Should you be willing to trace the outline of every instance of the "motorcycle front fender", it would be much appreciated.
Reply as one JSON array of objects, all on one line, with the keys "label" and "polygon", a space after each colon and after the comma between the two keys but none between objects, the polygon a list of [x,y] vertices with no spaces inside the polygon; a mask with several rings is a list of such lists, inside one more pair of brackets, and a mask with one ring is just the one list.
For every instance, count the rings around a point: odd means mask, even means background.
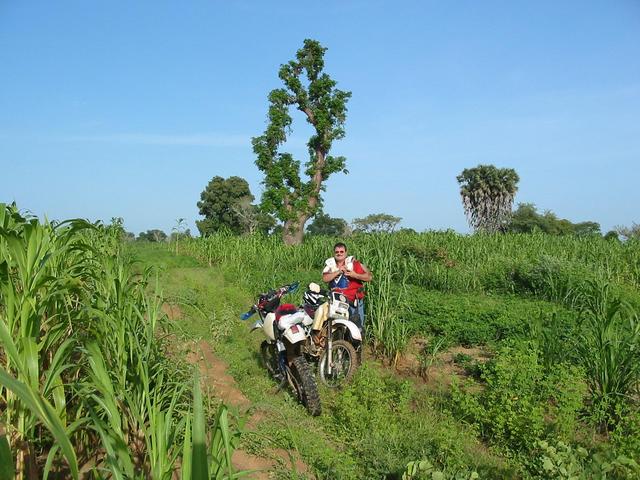
[{"label": "motorcycle front fender", "polygon": [[337,329],[339,325],[345,326],[348,330],[353,340],[361,342],[362,340],[362,336],[360,331],[358,327],[352,321],[339,319],[336,319],[332,321],[333,327],[333,332]]}]

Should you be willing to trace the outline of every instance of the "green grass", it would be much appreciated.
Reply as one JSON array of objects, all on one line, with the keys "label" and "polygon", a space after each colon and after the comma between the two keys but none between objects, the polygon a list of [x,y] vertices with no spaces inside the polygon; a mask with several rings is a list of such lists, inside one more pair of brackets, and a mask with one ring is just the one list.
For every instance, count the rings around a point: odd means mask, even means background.
[{"label": "green grass", "polygon": [[493,345],[507,339],[518,337],[528,332],[532,323],[537,319],[555,316],[555,320],[563,326],[568,337],[576,323],[577,313],[562,306],[547,301],[521,298],[514,295],[490,295],[479,293],[447,293],[411,287],[408,296],[408,307],[403,316],[407,322],[410,335],[432,335],[445,338],[446,345],[462,345],[466,346]]},{"label": "green grass", "polygon": [[[183,318],[174,320],[176,329],[188,338],[203,338],[209,341],[217,354],[229,364],[229,371],[254,408],[263,412],[264,416],[256,431],[244,433],[242,441],[243,447],[254,454],[264,454],[271,446],[297,451],[319,477],[328,479],[391,478],[403,470],[409,461],[428,456],[438,465],[457,471],[473,467],[490,474],[491,478],[511,478],[513,470],[508,461],[487,452],[479,459],[476,452],[485,450],[471,430],[456,424],[452,417],[437,406],[437,402],[426,399],[425,394],[412,384],[399,382],[374,364],[358,377],[357,383],[346,392],[321,391],[325,414],[317,419],[308,416],[304,408],[287,392],[274,393],[274,385],[259,362],[258,350],[262,337],[260,332],[249,333],[249,325],[237,318],[253,301],[253,294],[233,283],[233,272],[223,273],[220,268],[178,266],[164,270],[160,278],[167,299],[180,305],[184,314]],[[404,391],[400,416],[397,404],[391,399],[380,401],[378,391],[399,388]],[[374,401],[379,423],[366,423],[366,418],[370,416],[369,401]],[[277,472],[278,478],[296,478],[297,474],[288,475],[284,465]],[[369,426],[367,431],[361,428],[359,417]],[[373,431],[376,441],[370,442],[368,436]],[[350,401],[360,408],[351,408]],[[154,262],[151,254],[146,261]],[[375,385],[375,390],[365,387]],[[387,428],[393,424],[393,432]],[[345,417],[350,412],[350,421]]]},{"label": "green grass", "polygon": [[[404,348],[393,339],[400,333],[444,339],[443,349],[456,344],[489,346],[488,351],[499,351],[503,369],[492,374],[475,365],[475,386],[464,396],[457,395],[458,409],[451,410],[451,393],[447,388],[425,389],[417,382],[404,386],[373,362],[342,392],[321,391],[325,415],[313,420],[285,391],[277,394],[257,359],[260,334],[248,335],[248,326],[236,318],[251,305],[257,293],[294,280],[318,282],[322,263],[334,239],[312,238],[300,247],[284,247],[272,238],[218,236],[182,245],[205,266],[193,266],[188,259],[157,259],[166,266],[161,278],[167,296],[183,308],[186,316],[178,323],[183,334],[209,339],[252,404],[268,413],[256,432],[243,435],[243,446],[258,453],[274,443],[298,451],[320,478],[397,478],[409,461],[427,459],[447,475],[466,475],[474,469],[485,478],[529,478],[538,440],[563,435],[567,442],[582,443],[600,454],[593,458],[615,458],[616,451],[633,452],[638,443],[615,433],[615,443],[585,441],[595,427],[590,421],[590,403],[577,386],[586,385],[585,371],[573,367],[580,362],[577,345],[585,324],[578,320],[580,310],[589,298],[584,287],[596,279],[609,279],[611,291],[633,306],[638,297],[636,270],[637,245],[606,245],[596,239],[549,239],[543,236],[484,236],[464,237],[448,234],[424,234],[381,238],[355,237],[349,242],[351,250],[373,267],[374,279],[368,297],[369,320],[378,325],[375,339],[384,347],[377,350],[392,357]],[[520,357],[506,347],[525,343],[532,355]],[[552,386],[540,391],[544,379],[556,379],[567,391]],[[637,410],[632,403],[627,405],[624,415]],[[534,422],[537,428],[527,428],[527,414]],[[396,312],[396,322],[389,322],[389,312]],[[366,419],[376,415],[384,421],[370,422]],[[298,303],[300,292],[288,300]],[[359,412],[349,421],[349,411]],[[384,393],[397,392],[389,399]],[[154,261],[152,253],[144,262]],[[517,404],[528,401],[528,408]]]}]

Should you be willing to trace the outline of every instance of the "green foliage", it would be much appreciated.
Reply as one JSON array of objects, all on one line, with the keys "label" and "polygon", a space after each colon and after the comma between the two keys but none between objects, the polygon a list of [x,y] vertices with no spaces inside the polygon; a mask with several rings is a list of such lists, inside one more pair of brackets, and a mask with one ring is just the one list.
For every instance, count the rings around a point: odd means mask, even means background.
[{"label": "green foliage", "polygon": [[347,222],[341,218],[333,218],[321,211],[319,211],[315,216],[311,224],[307,225],[307,233],[310,235],[323,235],[337,237],[346,236],[349,232],[349,228]]},{"label": "green foliage", "polygon": [[567,328],[575,323],[577,315],[573,312],[546,302],[520,299],[514,296],[495,296],[471,294],[449,294],[432,291],[427,291],[412,286],[408,290],[408,307],[404,316],[408,324],[409,334],[426,333],[446,338],[448,343],[469,346],[489,344],[522,335],[529,330],[529,325],[541,317],[556,315],[558,323]]},{"label": "green foliage", "polygon": [[368,297],[369,301],[365,304],[368,309],[367,331],[372,335],[374,349],[384,354],[395,364],[399,356],[405,349],[409,338],[407,324],[401,315],[406,311],[407,301],[405,286],[406,279],[403,275],[402,269],[397,268],[396,245],[391,234],[381,234],[374,237],[368,246],[370,250],[363,251],[364,258],[369,258],[372,272],[375,272],[375,281],[368,286]]},{"label": "green foliage", "polygon": [[[581,424],[579,415],[593,415],[591,402],[584,402],[586,374],[577,353],[577,340],[582,332],[577,320],[579,309],[586,304],[585,284],[596,278],[608,278],[614,294],[637,306],[640,251],[632,242],[611,243],[597,237],[553,236],[542,234],[506,234],[462,236],[451,232],[397,233],[391,234],[353,235],[349,242],[349,249],[370,266],[375,276],[367,291],[368,329],[379,351],[392,360],[413,334],[434,336],[444,344],[487,345],[501,352],[500,344],[514,338],[527,341],[528,346],[510,359],[502,358],[502,369],[493,371],[491,365],[469,364],[467,370],[471,376],[480,378],[481,383],[457,398],[461,404],[455,411],[502,451],[506,449],[525,456],[537,438],[575,439],[577,429],[588,430],[590,426]],[[187,249],[202,260],[223,270],[227,279],[250,292],[258,292],[299,278],[302,282],[318,281],[323,262],[335,241],[335,237],[309,236],[302,245],[284,249],[276,239],[255,236],[237,237],[215,235],[210,238],[189,240]],[[428,459],[440,468],[443,462],[431,449],[398,460],[395,450],[382,450],[391,442],[403,443],[400,437],[379,435],[379,439],[369,443],[366,450],[356,445],[355,455],[375,459],[377,472],[385,465],[400,469],[402,463],[421,458]],[[414,425],[412,432],[414,440],[426,436],[425,445],[447,445],[447,434],[433,431],[428,435]],[[525,401],[508,404],[513,397],[519,397],[523,389]],[[487,388],[483,375],[494,377],[492,388]],[[493,428],[491,420],[501,412],[503,416]],[[525,365],[521,373],[508,371],[520,365]],[[493,390],[492,396],[483,397],[482,391]],[[406,415],[415,421],[415,411]],[[626,405],[634,401],[627,396]]]},{"label": "green foliage", "polygon": [[225,230],[236,234],[257,231],[259,220],[255,211],[256,207],[250,204],[254,199],[246,180],[240,177],[232,176],[227,179],[215,175],[200,195],[201,200],[197,204],[199,211],[205,218],[196,222],[198,228],[201,235],[205,236],[221,230]]},{"label": "green foliage", "polygon": [[463,473],[459,473],[454,475],[450,475],[438,470],[427,460],[423,460],[419,461],[413,461],[408,463],[405,471],[402,475],[402,480],[471,480],[475,480],[480,478],[477,472]]},{"label": "green foliage", "polygon": [[368,216],[361,218],[356,218],[353,220],[354,232],[373,233],[381,233],[383,232],[390,233],[395,230],[395,229],[402,219],[401,217],[397,217],[389,214],[381,213],[366,215]]},{"label": "green foliage", "polygon": [[615,411],[637,387],[640,379],[640,325],[637,314],[631,308],[612,292],[609,284],[594,283],[584,293],[584,306],[582,312],[582,332],[578,340],[578,351],[582,364],[586,371],[593,402],[598,414],[597,422],[606,427],[616,423]]},{"label": "green foliage", "polygon": [[139,233],[137,239],[143,241],[156,242],[163,242],[167,239],[167,235],[164,231],[157,229],[152,229],[145,232]]},{"label": "green foliage", "polygon": [[547,313],[542,313],[532,318],[521,338],[522,341],[531,341],[539,353],[540,359],[546,372],[551,372],[555,365],[575,360],[576,355],[573,341],[577,333],[577,329],[574,316],[562,315],[563,310],[558,310],[554,309]]},{"label": "green foliage", "polygon": [[619,405],[615,415],[618,421],[611,433],[611,441],[614,451],[622,455],[632,458],[640,459],[640,405],[636,404]]},{"label": "green foliage", "polygon": [[592,455],[582,447],[573,447],[563,442],[552,443],[545,441],[537,441],[533,454],[533,459],[528,466],[531,478],[538,480],[577,480],[636,479],[640,474],[640,466],[635,460],[621,455],[610,458],[598,454]]},{"label": "green foliage", "polygon": [[552,211],[547,211],[542,214],[538,213],[534,204],[528,203],[521,203],[513,214],[506,228],[507,231],[518,233],[530,233],[537,231],[553,235],[575,235],[579,236],[600,235],[600,225],[596,222],[589,221],[576,223],[573,223],[568,220],[558,218]]},{"label": "green foliage", "polygon": [[[273,90],[269,95],[270,104],[268,113],[269,123],[263,135],[253,138],[253,150],[257,157],[256,164],[265,176],[263,182],[265,186],[261,204],[263,211],[273,214],[285,224],[284,237],[286,243],[301,243],[305,222],[322,207],[321,192],[324,188],[324,182],[334,173],[341,171],[346,173],[346,158],[329,155],[333,142],[343,138],[347,110],[346,105],[352,93],[336,89],[337,84],[328,74],[323,73],[325,48],[317,41],[306,39],[303,46],[296,54],[296,58],[281,66],[279,76],[285,87]],[[313,127],[314,133],[308,141],[309,159],[304,166],[306,181],[301,177],[300,162],[289,153],[281,153],[277,150],[286,141],[292,122],[289,110],[293,106],[305,114],[307,122]]]},{"label": "green foliage", "polygon": [[608,241],[613,241],[618,242],[620,241],[619,236],[619,235],[616,231],[610,230],[612,231],[608,231],[604,236],[604,239]]},{"label": "green foliage", "polygon": [[502,230],[510,215],[519,177],[515,170],[505,168],[499,169],[492,165],[478,165],[477,167],[464,170],[457,178],[465,212],[470,225],[475,231],[494,232]]},{"label": "green foliage", "polygon": [[[167,480],[173,477],[183,448],[182,441],[189,416],[185,376],[176,362],[165,357],[159,334],[164,320],[161,295],[149,287],[151,271],[135,272],[130,256],[123,252],[121,223],[115,222],[108,227],[79,220],[48,224],[20,216],[16,208],[0,204],[0,363],[0,403],[3,407],[2,423],[7,426],[17,476],[79,478],[79,471],[90,466],[113,478],[152,478]],[[2,444],[0,436],[0,456],[6,457]]]},{"label": "green foliage", "polygon": [[348,438],[349,447],[363,473],[361,478],[398,478],[407,472],[407,464],[417,458],[428,458],[437,466],[437,470],[446,474],[445,478],[469,478],[471,468],[487,474],[487,478],[512,478],[513,472],[491,463],[489,458],[480,459],[474,456],[475,441],[469,433],[461,430],[452,424],[450,418],[439,415],[435,406],[415,391],[411,384],[389,376],[384,376],[365,364],[357,372],[353,382],[344,389],[330,409],[334,426],[343,438]]},{"label": "green foliage", "polygon": [[543,367],[538,360],[538,352],[528,343],[518,343],[513,346],[505,346],[500,349],[494,359],[483,366],[481,377],[484,382],[483,388],[479,392],[465,391],[455,384],[452,390],[452,397],[454,408],[458,415],[478,426],[481,435],[488,440],[508,450],[515,452],[526,452],[531,449],[535,442],[551,434],[570,438],[574,431],[585,390],[580,371],[574,367],[564,364],[557,364],[551,374],[546,374]]}]

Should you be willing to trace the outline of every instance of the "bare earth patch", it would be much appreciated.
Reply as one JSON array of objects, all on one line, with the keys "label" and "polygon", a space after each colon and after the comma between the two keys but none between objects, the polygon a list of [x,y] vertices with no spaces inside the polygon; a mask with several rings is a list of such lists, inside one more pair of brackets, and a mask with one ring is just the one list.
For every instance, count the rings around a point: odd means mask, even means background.
[{"label": "bare earth patch", "polygon": [[[242,414],[246,414],[251,406],[250,400],[241,392],[232,376],[227,373],[228,365],[214,353],[209,343],[204,340],[199,340],[187,354],[186,359],[188,363],[197,364],[201,373],[203,388],[205,392],[220,399],[227,405],[235,408]],[[233,466],[237,470],[259,470],[247,477],[258,480],[266,480],[273,478],[270,472],[274,471],[278,464],[275,460],[257,456],[241,450],[235,450],[232,457]],[[287,450],[271,448],[267,451],[268,455],[273,458],[281,459],[290,470],[294,469],[298,472],[310,476],[309,468],[297,456],[293,455],[293,465],[291,459],[292,455]],[[245,425],[249,431],[254,429],[266,415],[262,412],[255,410]]]},{"label": "bare earth patch", "polygon": [[174,320],[179,319],[183,317],[183,313],[181,309],[178,305],[165,302],[163,303],[161,308],[162,312],[166,314],[169,320]]},{"label": "bare earth patch", "polygon": [[446,351],[437,353],[434,358],[430,360],[430,364],[425,366],[421,359],[421,354],[428,345],[428,341],[420,338],[413,338],[406,352],[399,360],[396,366],[397,373],[406,378],[419,381],[420,378],[429,388],[438,389],[449,388],[454,378],[459,378],[467,376],[465,370],[455,362],[456,355],[463,354],[468,356],[473,360],[480,362],[487,361],[490,357],[487,351],[479,347],[470,347],[456,346]]}]

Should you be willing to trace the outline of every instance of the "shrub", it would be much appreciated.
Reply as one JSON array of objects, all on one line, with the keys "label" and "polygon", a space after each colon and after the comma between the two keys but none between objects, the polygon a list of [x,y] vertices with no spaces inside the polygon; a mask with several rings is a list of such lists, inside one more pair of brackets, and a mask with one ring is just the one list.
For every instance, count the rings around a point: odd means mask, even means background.
[{"label": "shrub", "polygon": [[428,398],[417,394],[413,386],[409,383],[390,376],[385,376],[365,364],[357,373],[353,382],[335,397],[335,403],[328,409],[332,414],[333,427],[349,440],[348,445],[366,478],[399,478],[406,469],[407,463],[416,459],[429,459],[441,470],[452,473],[468,472],[470,467],[474,468],[480,473],[486,473],[489,478],[512,478],[513,472],[490,457],[475,458],[476,441],[471,432],[462,427],[451,417],[440,414]]},{"label": "shrub", "polygon": [[470,346],[492,343],[522,335],[529,330],[529,324],[539,317],[555,315],[556,321],[563,325],[573,325],[577,316],[574,312],[547,302],[521,299],[513,296],[491,296],[479,294],[449,294],[422,290],[414,287],[408,290],[409,311],[404,315],[408,322],[408,329],[411,334],[432,334],[438,336],[446,336],[449,343]]},{"label": "shrub", "polygon": [[621,455],[613,456],[609,453],[591,455],[584,447],[573,447],[562,442],[551,443],[544,441],[537,442],[533,451],[532,459],[527,465],[531,478],[538,480],[560,480],[565,479],[570,480],[613,479],[637,479],[640,474],[640,466],[635,460]]},{"label": "shrub", "polygon": [[556,365],[550,374],[546,374],[543,366],[539,361],[538,353],[531,343],[520,342],[500,349],[494,359],[481,367],[484,384],[482,389],[463,389],[454,384],[452,390],[453,408],[457,415],[478,427],[481,436],[507,450],[515,452],[525,452],[531,449],[535,442],[550,435],[558,435],[565,438],[571,438],[575,428],[584,393],[584,387],[579,370],[574,367],[563,364]]}]

